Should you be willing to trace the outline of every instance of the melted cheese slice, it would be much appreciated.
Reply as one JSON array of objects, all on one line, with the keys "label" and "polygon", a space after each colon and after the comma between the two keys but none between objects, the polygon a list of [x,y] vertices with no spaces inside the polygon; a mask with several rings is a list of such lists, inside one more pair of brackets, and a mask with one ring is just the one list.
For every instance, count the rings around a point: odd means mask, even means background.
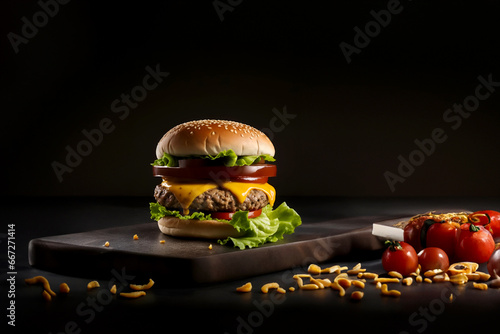
[{"label": "melted cheese slice", "polygon": [[[172,192],[183,208],[183,214],[185,215],[189,214],[188,208],[196,197],[211,189],[218,188],[217,183],[177,183],[174,181],[164,179],[161,185],[168,190]],[[270,205],[274,205],[276,192],[274,187],[267,183],[263,184],[256,183],[234,182],[230,181],[221,184],[221,188],[228,190],[233,194],[240,203],[244,202],[249,192],[253,189],[257,189],[262,191],[267,195]]]},{"label": "melted cheese slice", "polygon": [[211,189],[217,188],[217,184],[213,183],[178,183],[167,180],[164,180],[161,185],[168,190],[172,192],[181,205],[183,209],[183,214],[185,215],[189,214],[188,208],[196,197],[205,192]]},{"label": "melted cheese slice", "polygon": [[221,187],[230,191],[237,199],[240,204],[244,202],[249,192],[253,189],[257,189],[263,191],[267,196],[272,207],[275,201],[275,188],[268,183],[262,184],[255,183],[235,182],[230,181],[222,184]]}]

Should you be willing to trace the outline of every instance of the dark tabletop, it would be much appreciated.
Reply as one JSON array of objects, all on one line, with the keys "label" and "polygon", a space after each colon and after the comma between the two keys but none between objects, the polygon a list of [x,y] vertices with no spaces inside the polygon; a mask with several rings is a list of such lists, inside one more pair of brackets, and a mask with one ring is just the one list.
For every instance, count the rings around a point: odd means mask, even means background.
[{"label": "dark tabletop", "polygon": [[[86,288],[89,278],[64,276],[30,267],[27,259],[29,241],[34,238],[149,222],[148,198],[27,198],[4,199],[1,210],[2,226],[1,237],[2,293],[3,327],[9,321],[7,308],[11,300],[15,301],[15,329],[20,332],[61,333],[102,333],[151,331],[157,329],[166,332],[182,330],[209,333],[256,333],[314,331],[332,332],[346,328],[354,332],[379,329],[392,333],[431,333],[439,330],[478,331],[490,321],[500,305],[500,289],[476,290],[467,285],[465,289],[448,283],[405,286],[398,284],[391,286],[403,292],[400,298],[384,297],[369,283],[364,290],[366,296],[359,302],[352,301],[349,297],[354,288],[349,288],[345,297],[339,297],[337,292],[331,289],[289,292],[281,296],[273,291],[268,294],[260,293],[260,287],[267,282],[277,282],[284,287],[297,286],[291,276],[297,273],[305,273],[310,262],[305,258],[302,266],[265,275],[210,285],[181,287],[171,283],[166,284],[158,283],[143,297],[133,300],[110,296],[104,288],[88,292]],[[500,209],[500,198],[409,198],[401,199],[329,198],[294,198],[283,199],[301,214],[304,224],[349,217],[402,217],[437,209]],[[369,271],[383,273],[380,260],[381,251],[361,252],[330,260],[320,266],[339,264],[350,268],[359,262]],[[60,283],[66,282],[72,290],[67,296],[59,294],[50,303],[41,298],[41,287],[25,285],[24,278],[45,275],[56,292]],[[7,275],[7,232],[9,224],[15,224],[15,275]],[[120,281],[139,283],[128,272],[109,272],[109,280],[100,280],[101,287]],[[255,289],[250,293],[236,293],[235,288],[250,281]],[[15,276],[15,296],[6,298],[11,287],[7,278]],[[449,301],[449,294],[454,294],[454,302]],[[182,282],[182,272],[177,276]],[[334,274],[322,276],[333,278]],[[483,264],[480,269],[487,271]]]}]

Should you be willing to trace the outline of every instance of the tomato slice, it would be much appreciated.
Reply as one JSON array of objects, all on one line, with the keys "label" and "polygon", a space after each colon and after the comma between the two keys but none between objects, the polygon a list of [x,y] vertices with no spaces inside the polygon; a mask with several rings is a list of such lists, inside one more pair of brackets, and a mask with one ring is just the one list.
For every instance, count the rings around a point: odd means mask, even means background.
[{"label": "tomato slice", "polygon": [[247,166],[236,166],[232,167],[220,166],[210,166],[204,165],[200,166],[182,167],[153,166],[153,172],[154,176],[171,177],[189,179],[203,179],[218,183],[230,181],[265,183],[267,182],[267,178],[276,176],[276,165],[259,163],[259,164]]},{"label": "tomato slice", "polygon": [[[231,220],[235,212],[212,212],[210,213],[211,217],[218,219]],[[260,210],[249,211],[248,214],[248,218],[254,218],[260,216],[262,212],[262,209],[258,209]]]},{"label": "tomato slice", "polygon": [[230,179],[231,181],[236,182],[257,183],[262,184],[269,182],[268,181],[268,177],[258,177],[242,176],[238,176],[240,177],[235,177]]}]

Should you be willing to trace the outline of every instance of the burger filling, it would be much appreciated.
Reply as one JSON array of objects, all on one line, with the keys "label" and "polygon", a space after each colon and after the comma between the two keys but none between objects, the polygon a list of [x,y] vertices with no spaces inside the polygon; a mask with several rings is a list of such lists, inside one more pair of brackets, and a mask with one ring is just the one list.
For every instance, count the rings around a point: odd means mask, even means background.
[{"label": "burger filling", "polygon": [[[230,190],[214,188],[204,192],[196,197],[191,203],[188,208],[189,212],[195,212],[199,211],[204,212],[220,212],[253,211],[261,209],[269,204],[269,199],[264,191],[256,189],[251,189],[248,193],[244,201],[241,204]],[[183,211],[184,208],[175,196],[174,193],[161,185],[157,185],[155,189],[154,196],[158,203],[171,210]]]}]

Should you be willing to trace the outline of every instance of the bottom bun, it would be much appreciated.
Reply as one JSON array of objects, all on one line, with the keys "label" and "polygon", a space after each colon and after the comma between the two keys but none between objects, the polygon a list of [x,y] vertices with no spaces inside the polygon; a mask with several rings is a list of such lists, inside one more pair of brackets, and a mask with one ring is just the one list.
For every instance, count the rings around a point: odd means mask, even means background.
[{"label": "bottom bun", "polygon": [[167,235],[182,237],[188,237],[212,239],[220,239],[230,237],[238,237],[243,235],[243,232],[239,232],[230,224],[222,221],[212,220],[189,220],[172,217],[163,217],[158,222],[158,226],[161,232]]}]

